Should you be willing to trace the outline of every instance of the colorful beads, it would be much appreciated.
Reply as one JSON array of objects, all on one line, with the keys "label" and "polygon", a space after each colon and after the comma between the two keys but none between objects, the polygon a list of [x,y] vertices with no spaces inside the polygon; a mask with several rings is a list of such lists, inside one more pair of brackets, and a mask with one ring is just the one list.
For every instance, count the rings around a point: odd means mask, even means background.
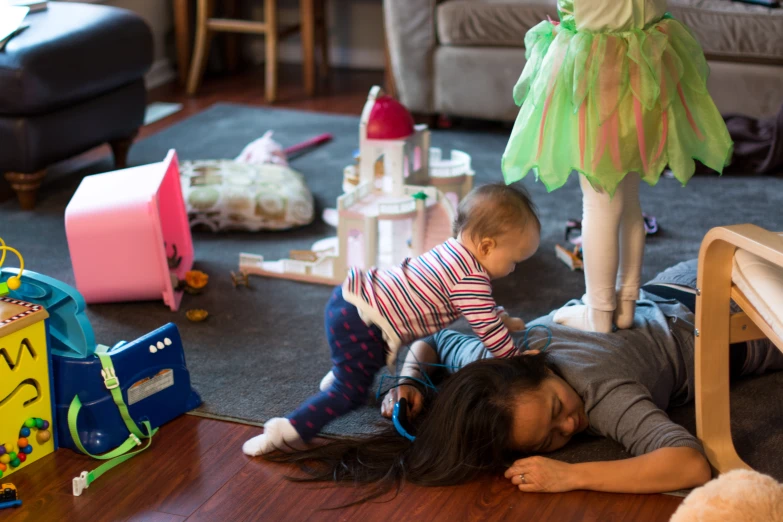
[{"label": "colorful beads", "polygon": [[16,447],[18,447],[18,451],[14,451],[15,446],[10,443],[0,444],[0,478],[8,469],[8,467],[15,468],[25,462],[34,449],[30,438],[32,430],[36,430],[36,439],[39,444],[43,444],[47,442],[51,439],[52,435],[48,428],[50,427],[49,421],[39,418],[29,418],[25,420],[23,425],[19,432],[19,437],[16,442]]}]

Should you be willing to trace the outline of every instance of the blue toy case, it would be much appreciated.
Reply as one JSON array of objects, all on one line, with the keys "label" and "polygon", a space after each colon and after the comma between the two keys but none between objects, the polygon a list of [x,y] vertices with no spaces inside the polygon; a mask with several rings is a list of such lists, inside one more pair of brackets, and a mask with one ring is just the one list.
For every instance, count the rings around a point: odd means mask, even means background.
[{"label": "blue toy case", "polygon": [[[149,420],[152,430],[201,404],[199,394],[192,388],[179,332],[175,324],[170,323],[129,343],[121,342],[108,349],[103,346],[96,346],[94,333],[85,313],[85,301],[76,289],[55,279],[26,270],[21,277],[22,286],[10,296],[44,306],[49,314],[49,330],[52,359],[57,438],[60,446],[79,451],[71,436],[68,425],[68,410],[74,398],[78,395],[82,405],[76,424],[82,446],[91,454],[100,454],[119,446],[129,438],[128,430],[101,373],[102,365],[96,351],[110,355],[124,400],[133,421],[141,427],[142,421]],[[0,282],[18,273],[16,269],[1,269]]]}]

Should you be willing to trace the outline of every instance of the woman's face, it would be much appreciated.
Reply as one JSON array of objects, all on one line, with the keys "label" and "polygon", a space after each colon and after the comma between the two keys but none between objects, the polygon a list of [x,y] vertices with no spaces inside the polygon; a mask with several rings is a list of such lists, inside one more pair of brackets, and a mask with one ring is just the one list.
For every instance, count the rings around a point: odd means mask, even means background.
[{"label": "woman's face", "polygon": [[575,434],[585,430],[589,425],[582,400],[572,387],[561,378],[553,373],[541,383],[539,389],[521,394],[514,408],[514,421],[512,431],[513,450],[534,454],[551,452],[563,447]]}]

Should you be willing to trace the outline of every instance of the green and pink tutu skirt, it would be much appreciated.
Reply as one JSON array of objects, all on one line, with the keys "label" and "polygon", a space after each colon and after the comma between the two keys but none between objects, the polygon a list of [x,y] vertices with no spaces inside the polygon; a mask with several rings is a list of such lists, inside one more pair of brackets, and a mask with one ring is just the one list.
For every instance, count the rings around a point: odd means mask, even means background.
[{"label": "green and pink tutu skirt", "polygon": [[683,185],[693,176],[696,160],[720,173],[732,157],[732,142],[724,122],[707,90],[708,66],[700,46],[687,28],[675,19],[667,16],[643,29],[620,32],[598,32],[576,31],[572,24],[543,21],[528,32],[525,39],[527,63],[513,92],[515,101],[521,108],[502,159],[502,170],[507,183],[518,181],[532,170],[549,191],[562,187],[573,170],[585,175],[594,187],[600,187],[612,194],[627,172],[638,172],[643,180],[654,186],[667,166]]}]

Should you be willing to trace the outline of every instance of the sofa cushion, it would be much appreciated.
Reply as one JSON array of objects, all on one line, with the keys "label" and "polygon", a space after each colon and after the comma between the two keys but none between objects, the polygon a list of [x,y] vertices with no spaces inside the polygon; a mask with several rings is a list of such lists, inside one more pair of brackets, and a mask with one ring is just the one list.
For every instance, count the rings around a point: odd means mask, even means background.
[{"label": "sofa cushion", "polygon": [[[670,0],[669,5],[672,14],[692,29],[709,59],[714,60],[783,64],[783,9],[775,9],[724,0]],[[548,16],[557,20],[557,11],[554,3],[543,0],[446,0],[437,7],[437,28],[440,45],[463,46],[487,46],[524,47],[524,38],[527,31]]]},{"label": "sofa cushion", "polygon": [[99,5],[59,2],[49,2],[47,10],[29,14],[24,21],[31,27],[9,40],[4,52],[0,52],[0,115],[30,115],[44,113],[71,105],[131,83],[141,78],[150,67],[152,60],[152,34],[142,18],[128,10]]}]

